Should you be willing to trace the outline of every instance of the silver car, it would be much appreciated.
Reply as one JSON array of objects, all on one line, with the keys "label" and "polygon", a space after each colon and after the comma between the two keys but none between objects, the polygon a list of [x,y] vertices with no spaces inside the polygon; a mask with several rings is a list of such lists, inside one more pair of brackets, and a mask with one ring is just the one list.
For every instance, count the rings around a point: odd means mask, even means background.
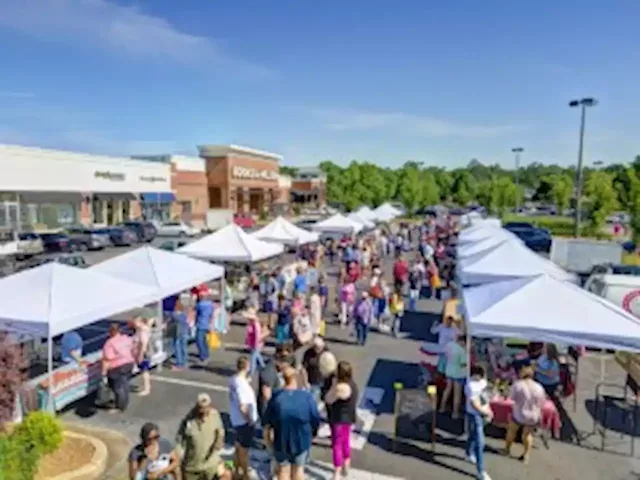
[{"label": "silver car", "polygon": [[70,227],[66,231],[72,239],[74,245],[81,250],[100,250],[111,245],[110,235],[102,229],[94,229],[82,227]]}]

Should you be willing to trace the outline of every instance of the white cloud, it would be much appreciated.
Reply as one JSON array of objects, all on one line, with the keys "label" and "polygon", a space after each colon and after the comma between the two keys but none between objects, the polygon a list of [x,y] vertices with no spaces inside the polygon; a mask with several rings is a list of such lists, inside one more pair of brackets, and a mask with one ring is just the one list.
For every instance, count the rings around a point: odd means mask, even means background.
[{"label": "white cloud", "polygon": [[112,51],[138,56],[202,66],[228,64],[253,75],[266,75],[270,73],[267,69],[228,57],[212,39],[184,32],[163,18],[147,14],[137,7],[117,5],[106,0],[3,0],[0,6],[0,26],[22,32],[28,35],[49,39],[96,44]]},{"label": "white cloud", "polygon": [[323,122],[326,128],[336,131],[394,130],[420,136],[439,137],[489,138],[524,129],[520,126],[506,125],[472,125],[454,122],[433,117],[401,113],[364,112],[360,111],[336,109],[315,108],[310,110],[311,115]]}]

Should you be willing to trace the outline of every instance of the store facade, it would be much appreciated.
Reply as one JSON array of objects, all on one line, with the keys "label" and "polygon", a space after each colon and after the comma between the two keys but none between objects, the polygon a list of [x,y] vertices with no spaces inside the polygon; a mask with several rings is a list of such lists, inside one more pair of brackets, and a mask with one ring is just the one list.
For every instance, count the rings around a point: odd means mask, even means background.
[{"label": "store facade", "polygon": [[237,213],[259,214],[271,208],[272,203],[278,201],[280,189],[279,182],[279,167],[282,157],[276,154],[234,145],[223,146],[217,145],[206,145],[198,147],[200,155],[205,160],[208,189],[209,208],[221,208],[230,209]]},{"label": "store facade", "polygon": [[319,168],[299,168],[297,175],[291,182],[291,203],[302,206],[309,206],[319,208],[326,205],[326,175],[319,169]]},{"label": "store facade", "polygon": [[142,215],[146,195],[172,198],[171,183],[171,168],[169,163],[144,161],[123,157],[112,157],[0,144],[0,229],[11,229],[15,230],[57,228],[80,223],[87,224],[115,224]]}]

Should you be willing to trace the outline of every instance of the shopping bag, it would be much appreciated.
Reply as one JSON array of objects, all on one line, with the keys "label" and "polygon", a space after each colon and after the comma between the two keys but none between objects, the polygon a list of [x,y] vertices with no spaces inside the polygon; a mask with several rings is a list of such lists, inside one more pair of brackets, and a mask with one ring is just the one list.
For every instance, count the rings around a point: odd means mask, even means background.
[{"label": "shopping bag", "polygon": [[326,332],[326,322],[323,318],[323,320],[321,320],[319,325],[318,334],[322,337],[324,337]]},{"label": "shopping bag", "polygon": [[430,285],[432,289],[439,289],[441,286],[441,280],[439,276],[440,275],[432,275],[430,278]]},{"label": "shopping bag", "polygon": [[207,344],[209,348],[209,350],[216,350],[221,347],[220,346],[220,339],[217,333],[215,332],[208,332],[207,335]]}]

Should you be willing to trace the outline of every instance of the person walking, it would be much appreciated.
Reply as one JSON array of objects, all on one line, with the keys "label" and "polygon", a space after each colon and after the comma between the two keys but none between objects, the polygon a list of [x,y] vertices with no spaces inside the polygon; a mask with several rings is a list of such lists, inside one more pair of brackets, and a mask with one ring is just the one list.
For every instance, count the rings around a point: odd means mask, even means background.
[{"label": "person walking", "polygon": [[250,353],[250,372],[252,373],[256,372],[257,368],[263,368],[265,363],[262,354],[262,350],[265,341],[269,334],[268,329],[264,329],[256,309],[250,307],[245,311],[244,315],[247,321],[245,344]]},{"label": "person walking", "polygon": [[139,317],[134,320],[134,326],[135,332],[134,341],[135,357],[142,381],[142,388],[138,393],[139,396],[148,396],[151,391],[151,387],[150,368],[151,370],[150,356],[151,324],[151,319]]},{"label": "person walking", "polygon": [[182,459],[182,480],[232,480],[231,472],[226,469],[220,455],[225,439],[225,431],[220,413],[213,408],[210,396],[204,392],[198,395],[196,404],[181,422],[176,438],[176,445]]},{"label": "person walking", "polygon": [[514,404],[513,407],[511,420],[507,428],[505,440],[505,454],[510,455],[512,445],[516,438],[518,431],[522,430],[522,442],[524,449],[523,453],[519,458],[523,463],[527,464],[533,447],[533,434],[536,428],[540,423],[542,416],[542,408],[546,400],[546,394],[544,388],[539,383],[534,380],[534,369],[530,366],[525,366],[520,373],[520,379],[513,384],[510,390],[510,397]]},{"label": "person walking", "polygon": [[236,435],[235,447],[236,451],[235,464],[237,477],[242,480],[249,480],[250,476],[249,467],[249,451],[253,444],[258,417],[257,399],[250,381],[250,361],[246,356],[242,356],[236,361],[237,373],[230,379],[229,388],[230,410],[230,421]]},{"label": "person walking", "polygon": [[184,305],[179,299],[176,303],[172,314],[172,318],[175,324],[174,339],[174,364],[172,369],[178,371],[187,368],[188,350],[187,352],[190,327]]},{"label": "person walking", "polygon": [[321,355],[329,350],[325,342],[322,337],[316,336],[313,340],[313,345],[306,350],[303,356],[302,363],[303,371],[304,385],[313,395],[316,400],[320,400],[320,393],[324,379],[320,366]]},{"label": "person walking", "polygon": [[277,476],[278,480],[304,480],[304,467],[308,460],[313,438],[316,434],[320,424],[321,418],[316,404],[310,392],[298,388],[296,370],[291,367],[286,367],[283,373],[285,385],[283,389],[276,392],[267,405],[263,421],[267,428],[265,437],[273,449],[273,453],[278,469]]},{"label": "person walking", "polygon": [[109,337],[106,341],[103,347],[102,358],[102,373],[114,395],[115,399],[115,408],[109,411],[113,412],[119,411],[124,412],[128,406],[130,397],[130,381],[135,361],[134,354],[134,344],[132,338],[120,332],[120,325],[117,323],[112,323],[109,332]]},{"label": "person walking", "polygon": [[401,330],[401,325],[402,319],[404,315],[404,298],[400,289],[397,288],[390,298],[389,307],[392,318],[391,332],[397,337]]},{"label": "person walking", "polygon": [[355,284],[346,277],[340,289],[340,322],[341,328],[346,328],[355,303],[356,291]]},{"label": "person walking", "polygon": [[373,306],[368,292],[362,292],[361,297],[354,309],[355,325],[357,344],[363,346],[365,346],[367,340],[369,328],[373,317]]},{"label": "person walking", "polygon": [[331,437],[334,471],[334,480],[338,480],[341,476],[347,478],[351,459],[351,433],[352,427],[356,422],[356,411],[358,395],[358,388],[353,379],[352,365],[345,361],[340,361],[337,367],[337,372],[333,379],[332,386],[323,398],[327,409],[327,416],[331,431]]},{"label": "person walking", "polygon": [[466,445],[466,453],[468,461],[476,465],[476,480],[491,480],[484,467],[484,450],[485,444],[484,425],[492,420],[493,414],[488,401],[484,393],[487,386],[484,367],[477,365],[473,365],[470,370],[470,378],[465,387],[466,405],[466,415],[468,435]]},{"label": "person walking", "polygon": [[291,330],[292,318],[293,316],[291,306],[284,295],[280,294],[278,297],[278,304],[276,326],[276,341],[279,346],[291,338]]},{"label": "person walking", "polygon": [[468,358],[466,348],[466,335],[459,335],[456,340],[448,343],[445,347],[446,364],[445,367],[445,374],[447,381],[445,389],[442,395],[440,406],[440,412],[443,413],[446,409],[452,391],[453,393],[453,400],[452,419],[457,419],[459,416],[463,387],[465,384]]},{"label": "person walking", "polygon": [[322,319],[322,300],[315,286],[311,286],[309,290],[309,315],[311,327],[311,331],[314,336],[320,334],[321,325]]},{"label": "person walking", "polygon": [[211,330],[212,320],[214,312],[214,304],[210,297],[210,291],[205,292],[200,292],[195,306],[195,338],[199,360],[203,363],[208,361],[209,357],[209,347],[207,341],[207,336]]}]

